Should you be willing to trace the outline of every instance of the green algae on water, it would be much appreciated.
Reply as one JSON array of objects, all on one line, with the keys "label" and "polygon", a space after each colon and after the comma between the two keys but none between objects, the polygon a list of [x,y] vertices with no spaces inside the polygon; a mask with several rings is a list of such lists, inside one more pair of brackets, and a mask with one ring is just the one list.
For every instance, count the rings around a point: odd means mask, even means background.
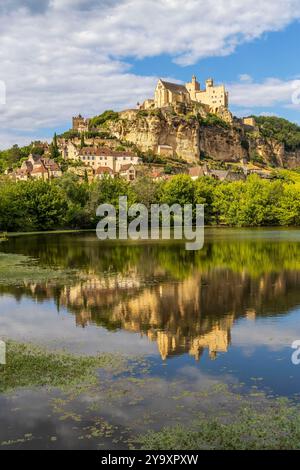
[{"label": "green algae on water", "polygon": [[6,365],[0,365],[0,393],[6,393],[21,388],[44,387],[42,386],[55,387],[68,390],[81,386],[91,386],[97,383],[97,369],[117,370],[123,367],[125,363],[125,359],[121,356],[110,354],[103,354],[96,356],[80,356],[63,352],[51,352],[41,347],[29,344],[22,344],[12,341],[6,342],[7,352]]}]

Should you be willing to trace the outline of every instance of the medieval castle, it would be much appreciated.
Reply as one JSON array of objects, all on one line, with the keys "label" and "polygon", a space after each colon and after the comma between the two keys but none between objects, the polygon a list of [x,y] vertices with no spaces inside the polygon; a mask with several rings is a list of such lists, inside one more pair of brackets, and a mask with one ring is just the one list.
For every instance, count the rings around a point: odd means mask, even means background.
[{"label": "medieval castle", "polygon": [[206,80],[206,84],[205,89],[202,90],[200,84],[197,80],[196,76],[192,76],[192,81],[183,85],[167,82],[160,79],[156,87],[154,99],[147,99],[140,107],[141,109],[162,108],[172,106],[179,104],[189,105],[195,103],[200,103],[209,107],[210,111],[214,113],[218,112],[222,108],[228,108],[229,98],[229,94],[225,89],[224,85],[215,86],[212,78]]}]

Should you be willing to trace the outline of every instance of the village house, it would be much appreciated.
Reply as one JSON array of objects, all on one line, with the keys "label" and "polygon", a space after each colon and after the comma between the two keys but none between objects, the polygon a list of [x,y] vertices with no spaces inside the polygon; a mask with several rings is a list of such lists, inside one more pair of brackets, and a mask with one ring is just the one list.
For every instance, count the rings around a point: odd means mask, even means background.
[{"label": "village house", "polygon": [[196,180],[200,177],[201,177],[205,176],[205,172],[203,167],[199,166],[195,167],[193,167],[189,169],[189,176],[190,176],[192,180]]},{"label": "village house", "polygon": [[247,178],[243,171],[238,172],[230,169],[222,170],[214,169],[210,169],[206,164],[202,166],[193,167],[189,169],[189,174],[192,180],[196,180],[200,177],[207,176],[215,179],[219,181],[243,181]]},{"label": "village house", "polygon": [[134,165],[138,165],[140,161],[139,157],[135,154],[131,152],[127,151],[116,151],[106,147],[83,147],[79,152],[77,158],[83,163],[96,169],[100,166],[105,167],[109,167],[115,173],[119,173],[122,166],[129,164]]},{"label": "village house", "polygon": [[137,171],[136,173],[136,168],[133,164],[129,163],[130,164],[123,165],[120,167],[119,174],[122,177],[126,179],[130,182],[130,181],[134,181],[136,178]]},{"label": "village house", "polygon": [[62,174],[60,167],[51,159],[39,156],[36,156],[31,154],[28,159],[22,163],[21,168],[16,170],[10,174],[10,177],[18,181],[25,181],[31,178],[35,179],[39,179],[48,180],[54,178],[60,177]]},{"label": "village house", "polygon": [[160,145],[162,144],[158,145],[158,152],[157,150],[158,155],[162,156],[173,157],[174,155],[174,150],[172,146],[164,144],[165,145]]},{"label": "village house", "polygon": [[65,160],[78,160],[79,150],[75,144],[71,141],[70,140],[61,142],[58,138],[58,143],[62,156]]}]

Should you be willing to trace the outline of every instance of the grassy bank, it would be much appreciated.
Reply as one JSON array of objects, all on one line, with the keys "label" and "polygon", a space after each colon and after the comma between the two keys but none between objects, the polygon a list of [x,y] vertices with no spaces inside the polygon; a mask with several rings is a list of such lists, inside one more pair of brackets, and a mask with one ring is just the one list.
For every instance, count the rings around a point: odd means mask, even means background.
[{"label": "grassy bank", "polygon": [[248,405],[233,417],[229,414],[216,418],[207,418],[201,417],[194,421],[190,427],[181,426],[167,427],[158,432],[150,432],[138,438],[138,443],[143,449],[150,450],[267,450],[271,449],[278,450],[300,450],[300,411],[299,407],[294,406],[286,400],[273,400],[259,411],[253,406]]}]

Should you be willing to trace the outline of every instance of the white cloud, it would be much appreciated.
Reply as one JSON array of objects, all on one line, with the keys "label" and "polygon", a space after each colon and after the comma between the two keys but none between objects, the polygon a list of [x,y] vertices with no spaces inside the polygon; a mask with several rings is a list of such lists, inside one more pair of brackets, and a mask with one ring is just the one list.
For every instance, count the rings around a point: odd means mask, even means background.
[{"label": "white cloud", "polygon": [[244,82],[251,83],[253,80],[251,76],[247,74],[242,74],[238,76],[240,77],[239,78],[241,82]]},{"label": "white cloud", "polygon": [[[67,125],[73,113],[81,112],[88,115],[100,112],[107,108],[119,109],[130,106],[152,94],[156,77],[140,77],[131,73],[127,63],[131,57],[140,58],[169,53],[177,63],[182,65],[191,64],[206,56],[226,55],[232,52],[238,44],[261,36],[264,32],[278,30],[300,17],[300,4],[298,0],[260,0],[259,5],[251,0],[204,0],[166,0],[7,0],[0,5],[0,79],[5,81],[7,89],[7,105],[0,107],[0,147],[7,145],[6,136],[13,129],[16,136],[25,131],[33,136],[38,129],[40,134],[44,128]],[[234,86],[234,101],[240,101],[239,94],[243,89]]]},{"label": "white cloud", "polygon": [[294,105],[299,107],[299,104],[295,103],[295,97],[300,95],[300,80],[289,80],[285,81],[274,78],[268,78],[260,83],[256,82],[246,81],[245,80],[238,83],[227,85],[230,93],[230,104],[243,107],[269,107],[277,105],[288,106]]}]

